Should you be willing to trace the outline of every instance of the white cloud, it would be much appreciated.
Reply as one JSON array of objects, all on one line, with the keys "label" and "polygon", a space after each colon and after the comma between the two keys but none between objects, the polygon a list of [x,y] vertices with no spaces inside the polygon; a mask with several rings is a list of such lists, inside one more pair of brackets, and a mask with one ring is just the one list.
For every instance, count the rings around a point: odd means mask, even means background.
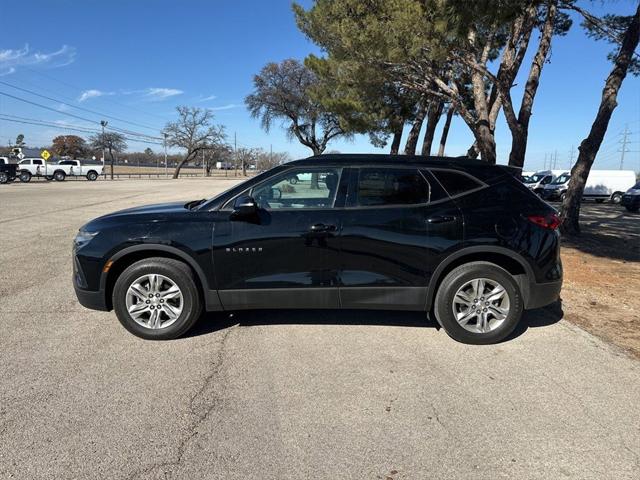
[{"label": "white cloud", "polygon": [[83,102],[91,98],[101,97],[102,96],[115,95],[115,92],[108,92],[102,91],[95,89],[90,89],[82,92],[78,99],[79,102]]},{"label": "white cloud", "polygon": [[145,96],[150,100],[159,101],[173,96],[180,95],[184,93],[182,90],[171,88],[164,88],[150,87],[145,90]]},{"label": "white cloud", "polygon": [[209,96],[198,98],[194,101],[199,102],[205,102],[214,100],[218,97],[215,95],[209,95]]},{"label": "white cloud", "polygon": [[0,76],[8,75],[15,72],[18,67],[25,66],[43,65],[52,68],[56,68],[68,65],[75,60],[76,50],[73,46],[64,45],[59,49],[53,52],[45,53],[38,51],[32,53],[27,43],[23,48],[15,49],[6,49],[0,50]]},{"label": "white cloud", "polygon": [[216,111],[222,110],[226,110],[236,108],[240,106],[236,104],[228,104],[226,105],[221,106],[217,107],[213,107],[209,109],[211,110]]}]

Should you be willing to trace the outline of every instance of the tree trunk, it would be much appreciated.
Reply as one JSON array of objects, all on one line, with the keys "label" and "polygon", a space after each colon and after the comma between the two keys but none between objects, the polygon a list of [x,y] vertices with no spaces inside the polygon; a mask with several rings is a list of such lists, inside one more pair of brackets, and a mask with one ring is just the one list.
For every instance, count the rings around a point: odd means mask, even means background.
[{"label": "tree trunk", "polygon": [[579,148],[579,155],[576,163],[572,169],[570,182],[561,209],[561,231],[566,234],[580,234],[579,222],[580,204],[588,176],[607,129],[612,114],[617,105],[617,94],[625,77],[637,46],[640,40],[640,3],[625,33],[621,47],[615,59],[614,66],[606,81],[602,94],[601,102],[595,119],[588,136],[582,142]]},{"label": "tree trunk", "polygon": [[114,180],[114,164],[115,162],[113,153],[111,149],[109,149],[110,161],[110,179],[113,180]]},{"label": "tree trunk", "polygon": [[191,157],[197,152],[190,152],[177,164],[176,168],[172,177],[173,179],[177,179],[179,176],[180,171],[183,166],[191,160]]},{"label": "tree trunk", "polygon": [[443,128],[439,145],[438,156],[442,157],[445,153],[445,148],[447,140],[449,129],[452,121],[453,115],[455,110],[451,104],[448,109]]},{"label": "tree trunk", "polygon": [[399,150],[401,142],[403,126],[402,124],[400,127],[395,130],[393,134],[393,138],[390,150],[390,154],[395,155],[399,154]]},{"label": "tree trunk", "polygon": [[509,165],[517,167],[521,169],[524,164],[528,138],[528,131],[534,100],[539,84],[541,73],[549,53],[557,14],[557,3],[553,2],[548,4],[548,9],[544,24],[542,28],[540,41],[530,69],[523,96],[518,116],[518,127],[512,130],[512,147],[509,159]]},{"label": "tree trunk", "polygon": [[490,164],[496,164],[496,149],[495,138],[492,132],[487,125],[480,124],[475,133],[476,143],[482,160]]},{"label": "tree trunk", "polygon": [[419,137],[420,132],[422,128],[428,105],[426,101],[423,101],[419,106],[416,116],[409,133],[406,143],[404,153],[407,155],[415,155],[415,153]]},{"label": "tree trunk", "polygon": [[440,101],[432,102],[430,106],[427,118],[427,123],[421,153],[423,156],[427,156],[431,155],[431,151],[436,128],[442,114],[444,104]]}]

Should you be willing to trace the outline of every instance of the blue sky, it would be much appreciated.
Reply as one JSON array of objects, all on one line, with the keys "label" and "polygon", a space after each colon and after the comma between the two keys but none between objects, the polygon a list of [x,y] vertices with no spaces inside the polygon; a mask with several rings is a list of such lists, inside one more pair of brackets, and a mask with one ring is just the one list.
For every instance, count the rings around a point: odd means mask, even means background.
[{"label": "blue sky", "polygon": [[[252,89],[252,77],[265,63],[290,58],[303,59],[308,53],[320,53],[296,28],[290,0],[248,1],[165,1],[23,0],[19,2],[0,2],[0,18],[4,18],[0,54],[0,81],[120,119],[109,119],[110,125],[155,136],[166,122],[174,118],[176,105],[193,105],[214,109],[217,123],[225,124],[230,142],[236,133],[239,145],[290,152],[293,157],[308,156],[309,149],[288,140],[283,130],[275,126],[268,134],[245,110],[243,99]],[[576,21],[568,36],[554,39],[551,62],[545,66],[531,124],[526,169],[540,169],[546,156],[557,152],[558,168],[568,167],[571,147],[575,148],[588,132],[599,102],[603,83],[611,67],[605,57],[611,46],[588,39]],[[619,168],[621,133],[627,124],[631,134],[624,166],[640,171],[640,78],[628,77],[624,83],[610,127],[596,164],[596,168]],[[62,112],[97,121],[102,115],[82,112],[0,83],[0,91],[50,107],[54,112],[0,94],[0,114],[86,127],[91,124]],[[5,144],[23,132],[30,146],[48,145],[55,134],[74,133],[60,128],[18,124],[0,120],[0,143]],[[450,132],[447,155],[463,155],[473,138],[462,120],[455,119]],[[621,0],[610,2],[582,2],[594,13],[612,12],[631,14],[637,0]],[[366,137],[358,137],[351,141],[333,141],[328,149],[346,152],[384,152],[371,146]],[[499,163],[507,162],[511,138],[503,120],[496,129]],[[148,145],[130,142],[130,148],[141,150]],[[513,95],[519,99],[517,86]]]}]

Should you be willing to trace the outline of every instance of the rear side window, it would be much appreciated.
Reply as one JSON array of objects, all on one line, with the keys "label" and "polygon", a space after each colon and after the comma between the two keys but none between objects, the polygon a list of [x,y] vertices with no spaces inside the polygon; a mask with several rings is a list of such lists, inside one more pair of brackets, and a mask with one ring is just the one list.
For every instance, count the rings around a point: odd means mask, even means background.
[{"label": "rear side window", "polygon": [[43,163],[43,161],[41,160],[33,160],[33,164],[36,165],[42,165]]},{"label": "rear side window", "polygon": [[412,169],[372,168],[361,168],[359,174],[356,189],[356,205],[361,206],[411,205],[428,203],[429,199],[429,185],[422,175],[416,170]]},{"label": "rear side window", "polygon": [[450,196],[456,196],[481,187],[482,185],[479,181],[465,174],[452,171],[438,170],[432,170],[431,172],[437,179],[445,189]]}]

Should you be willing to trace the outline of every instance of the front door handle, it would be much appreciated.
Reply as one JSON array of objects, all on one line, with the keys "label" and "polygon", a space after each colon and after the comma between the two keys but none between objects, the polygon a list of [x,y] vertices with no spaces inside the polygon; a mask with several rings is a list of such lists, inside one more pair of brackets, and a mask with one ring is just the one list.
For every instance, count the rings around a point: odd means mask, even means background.
[{"label": "front door handle", "polygon": [[429,224],[433,224],[446,223],[454,221],[457,218],[454,216],[450,216],[437,215],[430,217],[426,220]]},{"label": "front door handle", "polygon": [[335,225],[329,225],[321,223],[317,223],[319,224],[315,224],[310,227],[310,232],[315,233],[322,233],[333,232],[337,229]]}]

